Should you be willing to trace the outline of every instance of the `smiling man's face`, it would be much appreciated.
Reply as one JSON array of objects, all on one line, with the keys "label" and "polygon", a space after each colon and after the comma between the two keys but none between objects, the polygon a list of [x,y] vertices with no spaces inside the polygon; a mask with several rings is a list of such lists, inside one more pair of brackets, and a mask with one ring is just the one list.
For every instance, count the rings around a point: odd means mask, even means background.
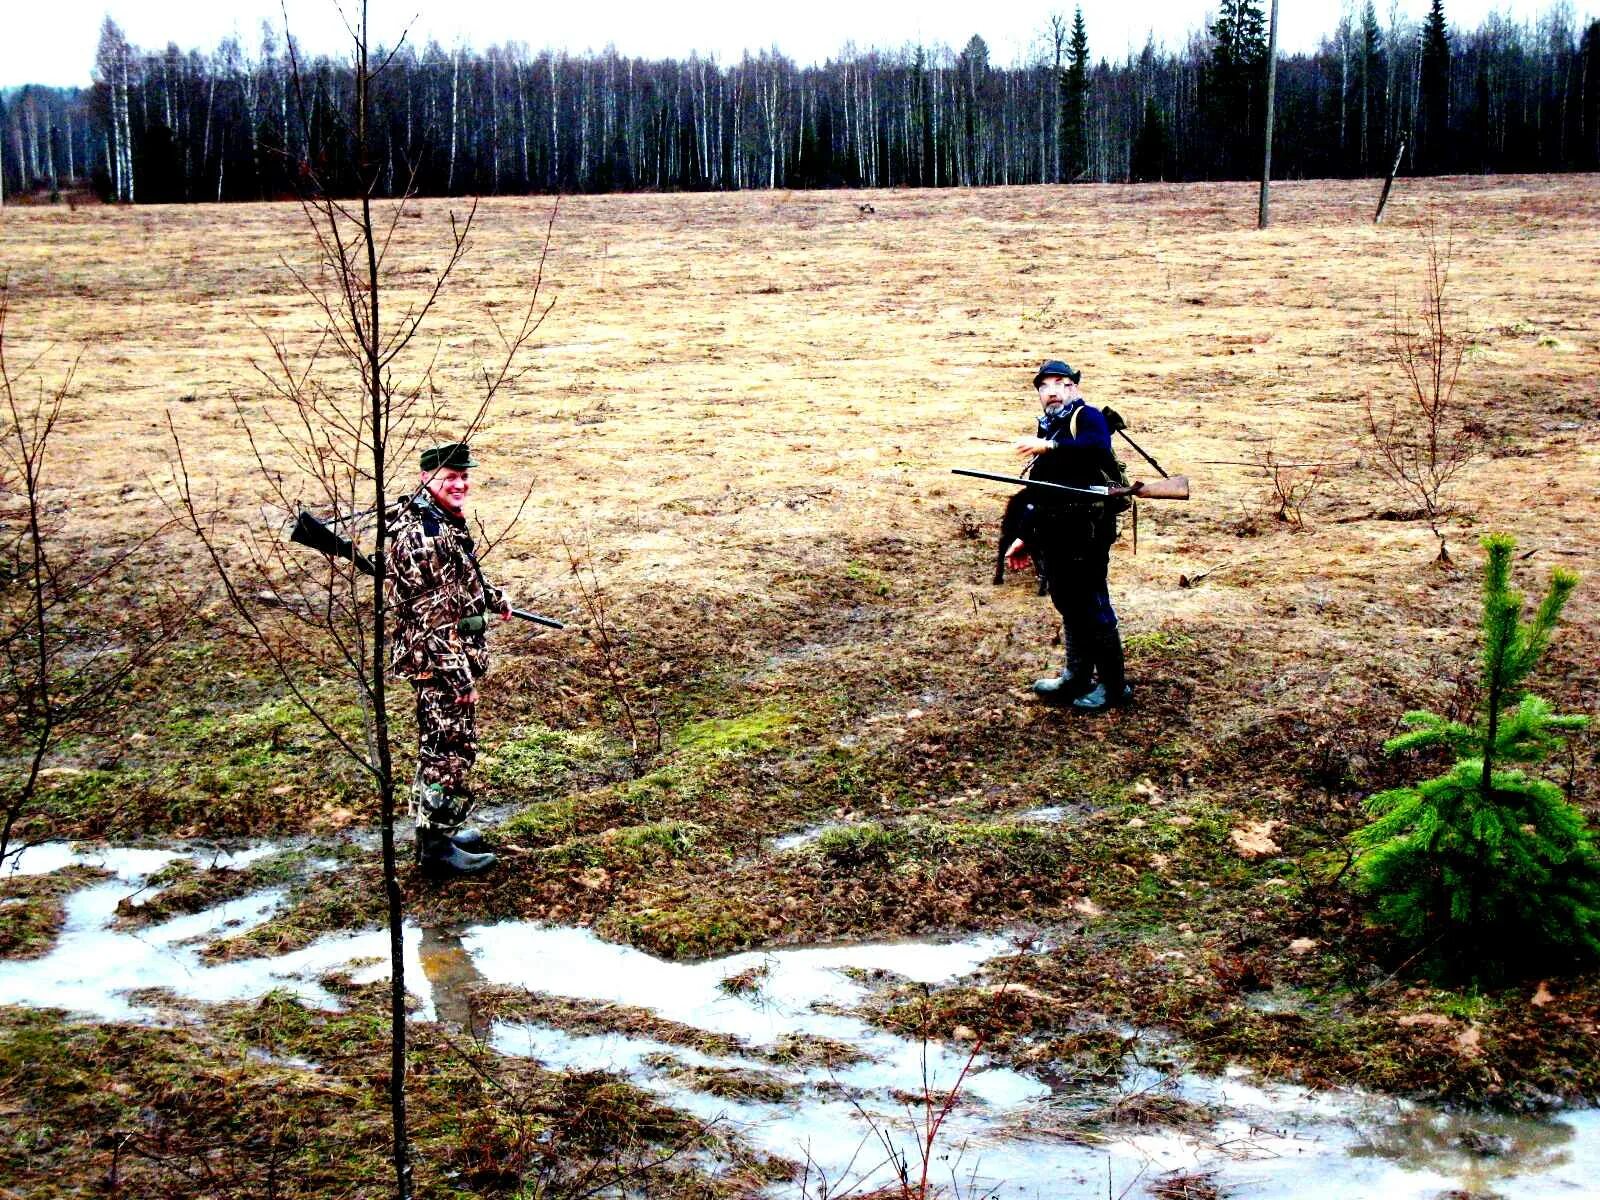
[{"label": "smiling man's face", "polygon": [[452,516],[463,516],[470,488],[469,474],[467,470],[445,467],[422,473],[421,481],[430,495],[439,506]]}]

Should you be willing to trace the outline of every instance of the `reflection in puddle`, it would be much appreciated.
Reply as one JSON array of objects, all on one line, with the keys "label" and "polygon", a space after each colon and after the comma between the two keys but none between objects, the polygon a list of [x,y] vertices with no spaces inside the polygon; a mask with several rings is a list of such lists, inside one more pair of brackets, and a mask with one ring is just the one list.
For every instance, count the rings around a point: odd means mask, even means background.
[{"label": "reflection in puddle", "polygon": [[487,1039],[490,1024],[478,1016],[471,1000],[472,990],[484,982],[484,977],[464,947],[460,934],[430,928],[422,928],[417,955],[421,970],[431,992],[432,1006],[436,1019],[480,1040]]},{"label": "reflection in puddle", "polygon": [[[809,1180],[781,1186],[773,1195],[862,1193],[894,1183],[899,1154],[918,1172],[926,1087],[937,1099],[961,1077],[963,1096],[939,1134],[932,1180],[947,1190],[1009,1198],[1136,1194],[1168,1170],[1211,1171],[1225,1195],[1265,1200],[1432,1200],[1451,1191],[1517,1200],[1600,1195],[1600,1113],[1586,1109],[1552,1121],[1456,1114],[1355,1093],[1255,1085],[1242,1070],[1214,1079],[1130,1080],[1225,1114],[1208,1128],[1127,1130],[1086,1146],[1076,1119],[1095,1099],[1057,1093],[1036,1078],[977,1059],[967,1066],[968,1046],[901,1039],[854,1015],[878,979],[942,984],[967,976],[1010,946],[1001,936],[976,936],[958,942],[814,947],[745,954],[711,962],[670,963],[600,940],[587,930],[509,922],[462,931],[405,930],[407,982],[420,1001],[418,1019],[449,1022],[507,1055],[531,1057],[555,1069],[613,1070],[685,1111],[739,1133],[751,1145],[807,1166]],[[219,860],[211,851],[91,850],[39,845],[24,852],[18,870],[33,875],[84,862],[114,874],[68,895],[64,930],[49,955],[0,965],[0,1004],[60,1007],[98,1020],[174,1020],[145,989],[205,1002],[251,999],[280,987],[317,1006],[338,1007],[319,981],[329,971],[349,971],[358,983],[387,977],[388,938],[382,930],[331,935],[299,951],[272,958],[213,964],[200,960],[197,947],[221,932],[249,929],[279,911],[284,893],[274,889],[132,932],[112,928],[118,902],[176,857],[236,867],[274,847]],[[486,983],[593,1005],[621,1005],[721,1037],[718,1055],[626,1034],[573,1034],[540,1023],[484,1020],[474,1014],[473,992]],[[857,1055],[829,1069],[795,1048],[843,1044]],[[749,987],[722,987],[734,975]]]}]

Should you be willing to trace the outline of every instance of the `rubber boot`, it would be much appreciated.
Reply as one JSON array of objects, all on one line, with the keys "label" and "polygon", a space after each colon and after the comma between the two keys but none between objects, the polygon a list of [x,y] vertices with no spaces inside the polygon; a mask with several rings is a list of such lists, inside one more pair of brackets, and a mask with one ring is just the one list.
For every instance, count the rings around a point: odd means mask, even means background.
[{"label": "rubber boot", "polygon": [[1064,666],[1058,675],[1037,679],[1031,686],[1031,691],[1043,701],[1061,703],[1073,700],[1089,691],[1092,685],[1092,667],[1076,649],[1070,633],[1063,623]]},{"label": "rubber boot", "polygon": [[471,807],[470,801],[448,793],[440,784],[423,782],[419,776],[413,783],[413,819],[418,819],[426,814],[429,824],[443,829],[452,830],[447,837],[463,851],[478,852],[485,846],[482,831],[472,826],[459,826]]},{"label": "rubber boot", "polygon": [[1059,675],[1038,679],[1031,686],[1032,692],[1043,701],[1055,703],[1065,703],[1083,696],[1091,689],[1092,681],[1086,668],[1080,665],[1064,667]]},{"label": "rubber boot", "polygon": [[486,853],[474,853],[462,849],[452,841],[450,835],[437,828],[425,827],[417,830],[417,841],[419,864],[423,873],[436,877],[450,877],[477,873],[494,864],[497,856]]},{"label": "rubber boot", "polygon": [[469,852],[480,852],[485,845],[485,839],[481,830],[474,826],[463,826],[449,835],[450,840],[460,849]]},{"label": "rubber boot", "polygon": [[1095,687],[1073,700],[1072,706],[1075,711],[1092,713],[1127,704],[1131,701],[1132,692],[1126,681],[1124,656],[1119,631],[1114,627],[1097,637],[1095,649],[1096,667],[1099,680]]}]

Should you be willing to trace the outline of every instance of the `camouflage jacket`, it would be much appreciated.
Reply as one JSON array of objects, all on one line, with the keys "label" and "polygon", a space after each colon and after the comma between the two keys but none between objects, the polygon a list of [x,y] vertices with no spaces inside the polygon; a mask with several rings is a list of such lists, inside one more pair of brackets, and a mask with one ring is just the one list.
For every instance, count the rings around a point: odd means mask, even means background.
[{"label": "camouflage jacket", "polygon": [[387,555],[386,604],[393,616],[391,670],[415,682],[431,681],[461,696],[473,690],[475,680],[489,668],[485,634],[460,632],[461,619],[498,609],[503,602],[502,592],[486,583],[476,562],[473,539],[464,521],[445,513],[424,493],[399,508],[390,518],[390,539]]}]

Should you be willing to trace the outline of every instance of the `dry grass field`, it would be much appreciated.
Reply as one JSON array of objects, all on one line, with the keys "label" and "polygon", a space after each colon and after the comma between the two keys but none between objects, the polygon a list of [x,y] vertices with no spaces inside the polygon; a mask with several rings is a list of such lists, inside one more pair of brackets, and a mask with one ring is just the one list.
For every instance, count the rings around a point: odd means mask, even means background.
[{"label": "dry grass field", "polygon": [[[717,608],[758,604],[773,573],[854,560],[889,538],[914,551],[915,620],[947,622],[956,645],[973,644],[1045,611],[1018,590],[997,598],[952,544],[965,511],[992,522],[1004,490],[948,477],[951,465],[1010,471],[1009,442],[1032,424],[1031,367],[1048,353],[1083,367],[1087,395],[1126,414],[1139,441],[1196,485],[1190,505],[1145,505],[1139,553],[1119,556],[1116,591],[1130,632],[1169,627],[1203,638],[1248,631],[1262,642],[1312,649],[1339,630],[1360,639],[1401,595],[1451,591],[1427,565],[1429,540],[1422,526],[1347,519],[1408,505],[1364,465],[1362,399],[1401,386],[1386,349],[1395,312],[1414,307],[1423,257],[1422,223],[1433,217],[1453,247],[1449,299],[1469,347],[1460,385],[1493,435],[1494,453],[1473,464],[1455,494],[1471,524],[1512,530],[1544,556],[1593,575],[1599,551],[1594,482],[1600,203],[1591,177],[1404,181],[1384,226],[1371,226],[1369,183],[1280,184],[1271,231],[1254,231],[1251,188],[1229,185],[575,198],[561,203],[545,285],[557,303],[530,357],[532,369],[480,436],[479,506],[493,525],[531,478],[535,499],[513,538],[510,583],[559,607],[564,564],[551,532],[582,530],[619,597],[694,596]],[[64,450],[63,498],[85,530],[113,531],[148,519],[172,457],[164,421],[171,414],[197,468],[241,503],[261,492],[233,411],[265,405],[266,329],[308,349],[318,317],[284,266],[310,266],[312,249],[297,207],[9,210],[0,221],[0,257],[11,275],[13,353],[42,340],[83,355]],[[506,320],[530,287],[549,201],[485,200],[466,266],[450,286],[423,352],[446,408],[465,419],[491,314]],[[1239,539],[1269,488],[1254,463],[1269,445],[1280,459],[1339,462],[1308,506],[1305,534]],[[430,200],[403,226],[390,309],[441,261],[449,203]],[[1600,592],[1585,588],[1574,603],[1572,625],[1592,628]],[[1178,591],[1177,577],[1231,559],[1202,589]],[[1386,643],[1428,629],[1381,618]]]},{"label": "dry grass field", "polygon": [[[1271,230],[1254,230],[1255,189],[1237,184],[574,198],[560,201],[543,287],[555,301],[518,382],[475,437],[477,510],[496,529],[532,481],[532,500],[489,566],[520,600],[560,617],[583,617],[562,537],[591,567],[619,629],[629,697],[664,730],[661,751],[628,762],[615,743],[618,709],[593,647],[575,637],[502,632],[486,701],[484,786],[510,847],[489,881],[445,889],[411,881],[409,902],[425,922],[525,917],[581,923],[667,956],[693,956],[755,945],[1037,924],[1082,934],[1027,960],[1028,1012],[983,1012],[978,992],[954,988],[938,1019],[994,1033],[1061,1034],[1085,1008],[1192,1040],[1202,1066],[1244,1060],[1271,1074],[1489,1102],[1600,1095],[1594,974],[1554,984],[1555,1003],[1528,1008],[1533,981],[1471,1000],[1406,976],[1404,962],[1329,874],[1367,793],[1417,773],[1379,750],[1406,709],[1458,705],[1473,671],[1483,531],[1515,533],[1529,593],[1559,564],[1584,576],[1535,687],[1564,711],[1597,711],[1600,655],[1600,178],[1572,176],[1402,181],[1379,227],[1372,181],[1278,184]],[[263,434],[276,403],[261,376],[269,331],[302,353],[316,341],[319,315],[291,277],[316,259],[298,207],[270,206],[0,211],[0,260],[10,277],[9,355],[42,352],[45,379],[81,351],[50,498],[67,539],[114,541],[164,519],[172,473],[171,418],[193,473],[248,522],[267,497],[239,422]],[[1189,503],[1145,501],[1111,568],[1138,706],[1096,721],[1037,706],[1025,685],[1058,662],[1053,612],[1028,580],[988,582],[1004,488],[949,475],[958,466],[1010,473],[1037,409],[1030,374],[1045,356],[1079,365],[1089,400],[1118,408],[1138,442],[1194,487]],[[96,788],[68,783],[35,834],[241,836],[371,825],[347,790],[323,788],[275,727],[268,750],[195,793],[204,755],[238,752],[275,685],[227,629],[213,593],[206,625],[168,657],[169,673],[130,702],[127,729],[71,751]],[[1363,408],[1403,389],[1389,333],[1418,306],[1429,224],[1449,254],[1448,306],[1466,349],[1458,386],[1484,442],[1448,495],[1452,569],[1434,564],[1435,539],[1375,465]],[[467,258],[415,349],[441,405],[440,441],[470,412],[491,325],[527,303],[551,201],[483,200]],[[297,945],[327,926],[378,920],[374,867],[307,882],[301,905],[253,933],[247,948]],[[393,312],[431,283],[461,202],[425,201],[400,226],[387,302]],[[1323,465],[1297,526],[1274,518],[1267,457]],[[1316,998],[1303,1025],[1269,1021],[1241,998],[1272,985]],[[191,542],[173,532],[150,576],[198,588],[206,573]],[[1600,817],[1594,734],[1561,767],[1574,798]],[[775,850],[769,839],[820,823],[852,830],[817,849]],[[1069,813],[1041,842],[1007,822],[1040,805]],[[1455,1014],[1397,1026],[1398,1013]],[[1125,447],[1132,477],[1152,475]]]}]

